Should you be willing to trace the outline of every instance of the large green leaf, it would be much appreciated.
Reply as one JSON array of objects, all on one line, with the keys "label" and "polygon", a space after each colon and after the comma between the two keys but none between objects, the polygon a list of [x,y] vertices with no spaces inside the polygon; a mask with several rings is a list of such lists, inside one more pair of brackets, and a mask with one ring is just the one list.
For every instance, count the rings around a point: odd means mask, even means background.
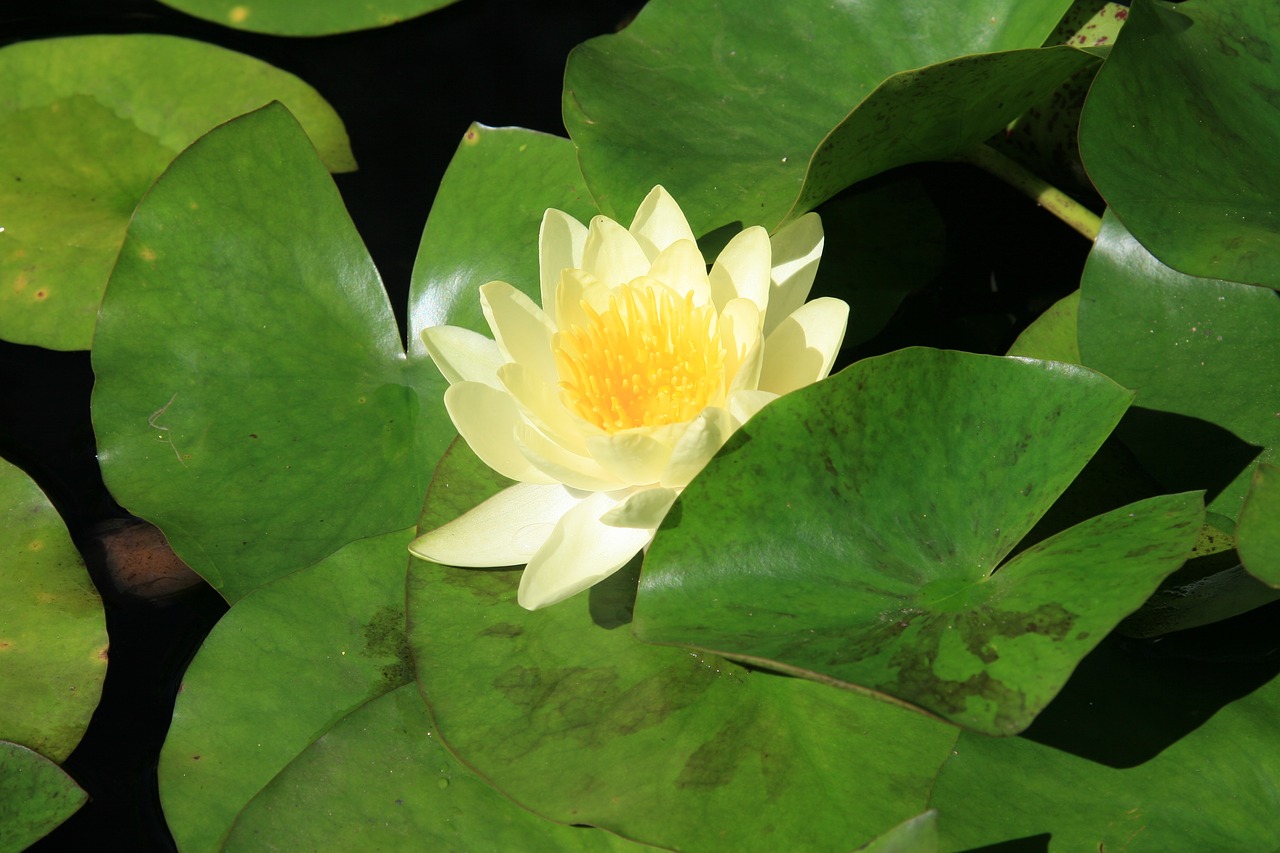
[{"label": "large green leaf", "polygon": [[996,739],[965,732],[939,776],[930,804],[945,817],[939,822],[943,851],[958,851],[1035,836],[1054,851],[1124,850],[1133,853],[1192,851],[1199,853],[1274,853],[1280,843],[1280,749],[1275,726],[1280,714],[1280,681],[1275,676],[1274,610],[1254,634],[1263,641],[1250,647],[1226,648],[1201,634],[1172,654],[1173,639],[1159,645],[1110,640],[1087,658],[1060,697],[1022,738]]},{"label": "large green leaf", "polygon": [[1239,514],[1255,460],[1277,462],[1280,444],[1280,417],[1276,416],[1280,384],[1280,294],[1257,287],[1184,275],[1162,264],[1128,233],[1117,217],[1108,213],[1083,273],[1078,325],[1079,345],[1084,364],[1137,391],[1136,407],[1117,431],[1148,470],[1171,489],[1208,488],[1211,510],[1233,519]]},{"label": "large green leaf", "polygon": [[1098,449],[1129,403],[1130,394],[1101,375],[1071,365],[912,348],[858,363],[838,375],[777,400],[743,427],[680,496],[647,555],[636,606],[635,634],[648,641],[689,646],[904,700],[964,726],[998,735],[1022,730],[1060,689],[1078,661],[1186,559],[1204,513],[1197,493],[1155,498],[1094,517],[1003,562]]},{"label": "large green leaf", "polygon": [[373,699],[338,722],[269,783],[241,813],[224,845],[224,850],[501,850],[555,853],[579,851],[621,851],[645,849],[601,831],[553,824],[515,805],[460,765],[432,735],[430,719],[415,686],[410,684]]},{"label": "large green leaf", "polygon": [[268,580],[315,561],[351,540],[409,526],[434,459],[415,460],[414,445],[419,406],[385,290],[334,186],[307,139],[285,109],[276,104],[212,131],[175,161],[137,209],[104,302],[92,357],[96,378],[93,413],[104,479],[118,501],[162,529],[177,553],[231,602]]},{"label": "large green leaf", "polygon": [[1081,360],[1077,335],[1077,322],[1081,292],[1077,290],[1056,302],[1022,332],[1008,351],[1007,355],[1060,361],[1078,364]]},{"label": "large green leaf", "polygon": [[[214,629],[185,674],[159,764],[160,793],[168,824],[184,853],[219,849],[236,816],[272,779],[339,721],[368,703],[413,679],[404,638],[404,571],[411,531],[403,530],[353,543],[321,562],[259,588],[236,603]],[[302,811],[282,828],[306,826],[315,816]]]},{"label": "large green leaf", "polygon": [[92,337],[96,311],[135,204],[176,153],[212,127],[273,100],[283,101],[295,112],[330,169],[344,172],[356,168],[341,121],[319,94],[296,77],[253,58],[205,43],[158,35],[71,37],[15,44],[0,50],[0,78],[6,81],[4,99],[0,106],[0,226],[0,338],[58,349],[88,349]]},{"label": "large green leaf", "polygon": [[319,36],[387,26],[448,6],[457,0],[363,0],[357,3],[350,0],[311,0],[301,3],[296,0],[160,0],[166,5],[199,18],[241,30],[265,34],[295,36]]},{"label": "large green leaf", "polygon": [[106,669],[108,641],[102,602],[60,517],[36,484],[19,469],[0,459],[0,739],[24,745],[57,762],[66,758],[81,738],[99,701]]},{"label": "large green leaf", "polygon": [[50,832],[80,808],[87,799],[85,792],[53,762],[38,753],[18,744],[0,741],[0,853],[19,853]]},{"label": "large green leaf", "polygon": [[[419,685],[433,713],[438,733],[465,763],[518,802],[552,819],[596,825],[640,841],[677,849],[736,850],[850,850],[920,812],[936,766],[955,739],[955,730],[914,713],[808,681],[748,670],[715,657],[638,643],[626,628],[635,584],[634,565],[586,593],[549,609],[529,613],[516,604],[517,571],[452,569],[425,562],[411,566],[409,586],[410,638]],[[428,496],[422,527],[445,522],[503,485],[459,442],[442,461]]]},{"label": "large green leaf", "polygon": [[1255,470],[1251,487],[1241,511],[1236,531],[1236,545],[1242,561],[1252,575],[1275,587],[1280,587],[1280,465],[1261,464]]},{"label": "large green leaf", "polygon": [[1129,230],[1163,263],[1188,274],[1280,287],[1280,215],[1274,201],[1280,194],[1280,170],[1274,157],[1280,133],[1280,66],[1274,61],[1274,36],[1280,25],[1280,8],[1271,0],[1196,0],[1177,4],[1136,0],[1124,29],[1091,90],[1083,112],[1080,131],[1081,154],[1095,184]]},{"label": "large green leaf", "polygon": [[1069,47],[1037,50],[1070,3],[1066,0],[930,2],[728,2],[724,0],[654,0],[620,33],[591,40],[575,49],[568,61],[563,105],[566,125],[579,148],[583,170],[596,201],[610,215],[633,210],[650,187],[660,182],[679,199],[697,233],[735,222],[773,227],[856,181],[899,164],[954,155],[995,132],[1076,70],[1097,61]]}]

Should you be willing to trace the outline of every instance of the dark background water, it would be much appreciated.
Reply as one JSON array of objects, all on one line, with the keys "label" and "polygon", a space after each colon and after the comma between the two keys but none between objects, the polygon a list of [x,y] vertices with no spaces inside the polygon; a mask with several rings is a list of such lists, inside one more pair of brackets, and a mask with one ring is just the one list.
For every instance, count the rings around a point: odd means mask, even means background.
[{"label": "dark background water", "polygon": [[[150,0],[11,0],[0,4],[0,44],[47,37],[99,33],[163,33],[207,41],[263,59],[304,79],[334,106],[346,124],[360,171],[335,177],[352,216],[381,272],[402,326],[411,268],[435,190],[463,133],[473,120],[496,126],[516,125],[561,135],[560,90],[565,58],[575,44],[623,25],[643,4],[629,0],[507,2],[469,0],[392,28],[303,40],[242,33],[184,16]],[[92,797],[84,808],[33,849],[46,851],[114,848],[138,851],[173,849],[156,792],[155,767],[183,670],[226,605],[203,584],[169,602],[157,603],[115,595],[105,577],[95,533],[104,521],[128,516],[104,488],[96,461],[88,404],[93,379],[87,353],[60,353],[0,341],[0,454],[33,475],[61,512],[104,594],[112,650],[103,699],[84,740],[64,766]],[[967,166],[932,164],[912,167],[938,205],[948,225],[940,274],[909,296],[882,335],[845,353],[844,360],[915,344],[1003,353],[1019,329],[1057,298],[1073,289],[1089,244],[1029,202]]]}]

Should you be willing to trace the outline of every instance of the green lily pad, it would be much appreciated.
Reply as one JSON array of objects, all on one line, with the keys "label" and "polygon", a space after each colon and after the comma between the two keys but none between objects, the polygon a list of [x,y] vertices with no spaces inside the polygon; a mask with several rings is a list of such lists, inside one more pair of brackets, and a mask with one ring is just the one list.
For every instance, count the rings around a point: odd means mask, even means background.
[{"label": "green lily pad", "polygon": [[[529,613],[516,604],[517,571],[456,569],[415,561],[409,576],[409,634],[419,684],[442,738],[461,760],[518,803],[554,820],[594,825],[642,842],[675,849],[788,849],[848,851],[919,813],[939,762],[954,741],[955,729],[885,703],[804,680],[751,671],[715,657],[638,643],[626,629],[635,582],[634,567],[555,607]],[[442,461],[427,500],[421,527],[435,527],[505,485],[459,442]]]},{"label": "green lily pad", "polygon": [[1056,302],[1022,332],[1008,351],[1007,355],[1058,361],[1079,364],[1081,360],[1077,336],[1077,319],[1081,292],[1077,290]]},{"label": "green lily pad", "polygon": [[1153,498],[1095,517],[1004,560],[1095,453],[1129,403],[1131,394],[1099,374],[1069,365],[914,348],[862,361],[828,379],[775,401],[740,430],[680,496],[648,552],[636,602],[635,633],[646,641],[688,646],[910,703],[969,728],[1003,736],[1023,730],[1058,691],[1078,661],[1185,560],[1204,514],[1198,493]]},{"label": "green lily pad", "polygon": [[631,851],[647,849],[598,830],[554,824],[516,806],[457,762],[431,734],[431,721],[415,685],[408,684],[366,703],[338,722],[270,782],[241,813],[221,849],[252,851],[268,849],[387,850],[504,850],[553,853],[581,851]]},{"label": "green lily pad", "polygon": [[98,305],[136,202],[176,154],[210,128],[273,100],[283,101],[294,111],[331,171],[348,171],[356,168],[341,120],[313,89],[294,76],[248,56],[200,42],[160,35],[74,36],[15,44],[0,50],[0,79],[6,80],[4,104],[0,106],[0,296],[0,338],[62,350],[89,349]]},{"label": "green lily pad", "polygon": [[[1051,849],[1066,851],[1124,850],[1130,853],[1164,853],[1174,850],[1270,853],[1280,847],[1280,824],[1274,818],[1280,798],[1280,755],[1275,726],[1280,714],[1280,679],[1275,678],[1276,664],[1259,655],[1248,661],[1238,653],[1215,660],[1202,645],[1193,649],[1189,657],[1162,655],[1157,647],[1110,640],[1086,660],[1061,697],[1022,738],[995,739],[965,732],[939,775],[930,804],[946,817],[939,825],[944,851],[961,851],[1018,839],[1051,837]],[[1262,633],[1275,636],[1270,622]]]},{"label": "green lily pad", "polygon": [[378,275],[311,143],[283,107],[276,104],[212,131],[175,161],[137,209],[104,302],[93,353],[93,415],[104,478],[117,501],[162,528],[176,552],[231,602],[275,577],[313,562],[351,540],[409,526],[431,462],[416,463],[413,448],[419,407],[393,317]]},{"label": "green lily pad", "polygon": [[108,641],[102,602],[58,513],[35,483],[16,467],[0,459],[0,738],[28,747],[57,762],[65,759],[79,742],[99,701],[106,670]]},{"label": "green lily pad", "polygon": [[845,186],[896,165],[955,154],[993,134],[1073,72],[1098,60],[1069,47],[1038,49],[1070,3],[1066,0],[933,2],[902,4],[831,4],[808,0],[790,3],[655,0],[622,32],[593,39],[574,49],[567,63],[563,108],[566,126],[579,149],[583,172],[598,204],[609,215],[634,210],[651,185],[661,182],[679,200],[697,234],[734,222],[774,227],[812,207]]},{"label": "green lily pad", "polygon": [[1236,545],[1242,561],[1252,575],[1274,587],[1280,587],[1280,466],[1262,463],[1255,470],[1250,491],[1246,497],[1236,529]]},{"label": "green lily pad", "polygon": [[1156,260],[1109,211],[1082,275],[1078,328],[1079,344],[1084,365],[1099,370],[1138,393],[1136,406],[1117,432],[1147,469],[1169,489],[1208,489],[1209,509],[1234,520],[1239,513],[1256,461],[1280,462],[1280,370],[1280,294],[1262,288],[1183,275]]},{"label": "green lily pad", "polygon": [[305,4],[292,0],[160,0],[166,5],[190,15],[239,30],[274,35],[297,36],[320,36],[388,26],[450,5],[457,0],[363,0],[359,3],[348,0],[309,0]]},{"label": "green lily pad", "polygon": [[[367,703],[411,681],[412,673],[404,640],[403,581],[411,530],[403,530],[355,542],[315,565],[261,587],[237,602],[215,627],[185,674],[158,767],[160,794],[168,825],[184,853],[221,849],[222,840],[243,808],[297,757],[335,725]],[[296,813],[294,830],[313,821],[314,814]]]},{"label": "green lily pad", "polygon": [[1102,195],[1136,238],[1164,264],[1191,275],[1280,287],[1280,214],[1274,202],[1280,194],[1280,173],[1274,154],[1280,131],[1280,66],[1274,59],[1275,5],[1269,0],[1241,0],[1227,4],[1202,0],[1176,4],[1135,0],[1128,22],[1090,92],[1080,124],[1080,146],[1085,165]]},{"label": "green lily pad", "polygon": [[937,853],[939,840],[937,826],[937,812],[931,810],[908,820],[874,841],[858,849],[857,853]]},{"label": "green lily pad", "polygon": [[19,853],[50,832],[78,810],[88,799],[87,795],[58,765],[36,752],[18,744],[0,741],[0,853]]}]

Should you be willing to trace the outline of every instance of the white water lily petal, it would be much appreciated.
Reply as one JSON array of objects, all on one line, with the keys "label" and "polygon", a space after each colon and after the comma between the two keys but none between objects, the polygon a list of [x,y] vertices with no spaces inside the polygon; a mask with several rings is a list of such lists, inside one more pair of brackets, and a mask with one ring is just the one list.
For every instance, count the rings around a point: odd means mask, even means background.
[{"label": "white water lily petal", "polygon": [[500,492],[456,519],[415,539],[408,548],[415,555],[441,564],[464,567],[489,567],[525,564],[548,539],[560,519],[583,499],[561,486],[519,483]]},{"label": "white water lily petal", "polygon": [[702,306],[711,301],[711,291],[704,258],[693,241],[681,240],[670,245],[657,256],[647,274],[647,278],[658,280],[674,291],[682,301],[687,293],[692,293],[694,306]]},{"label": "white water lily petal", "polygon": [[828,375],[838,352],[846,330],[849,310],[847,303],[831,297],[823,297],[806,303],[785,319],[765,340],[765,359],[758,388],[782,395],[812,383]]},{"label": "white water lily petal", "polygon": [[516,426],[513,431],[514,443],[524,458],[538,470],[553,480],[575,489],[594,492],[618,490],[630,485],[612,476],[593,459],[572,453],[549,439],[529,425],[522,424]]},{"label": "white water lily petal", "polygon": [[740,232],[731,239],[718,256],[709,275],[714,304],[721,310],[734,298],[746,298],[754,302],[763,315],[767,309],[769,295],[771,260],[771,248],[767,231],[760,226],[753,226]]},{"label": "white water lily petal", "polygon": [[556,305],[555,294],[563,269],[581,268],[583,251],[588,229],[571,216],[559,210],[549,209],[544,214],[539,233],[539,259],[541,303],[553,324],[559,325],[560,321],[555,312]]},{"label": "white water lily petal", "polygon": [[733,422],[732,427],[735,431],[757,413],[766,405],[779,397],[779,395],[771,392],[759,390],[744,390],[730,395],[727,404],[727,408]]},{"label": "white water lily petal", "polygon": [[602,468],[629,485],[648,485],[658,482],[671,457],[672,449],[689,426],[687,422],[658,427],[634,429],[610,435],[605,434],[587,439],[586,443],[591,456],[599,462]]},{"label": "white water lily petal", "polygon": [[495,388],[500,388],[497,372],[505,361],[495,341],[468,329],[450,326],[435,326],[423,330],[421,334],[423,342],[432,360],[443,376],[451,385],[463,381],[481,382]]},{"label": "white water lily petal", "polygon": [[506,282],[492,281],[480,287],[480,298],[482,309],[493,333],[496,342],[506,361],[521,363],[548,382],[556,381],[556,371],[551,344],[552,337],[556,330],[548,317],[529,297]]},{"label": "white water lily petal", "polygon": [[554,296],[555,314],[557,318],[557,328],[563,330],[576,326],[585,327],[589,322],[588,316],[582,307],[583,301],[599,314],[607,310],[611,290],[588,272],[578,269],[567,269],[562,271]]},{"label": "white water lily petal", "polygon": [[663,187],[655,186],[641,203],[629,229],[648,259],[652,262],[665,249],[678,241],[687,240],[696,243],[696,239],[680,207]]},{"label": "white water lily petal", "polygon": [[638,491],[625,498],[601,517],[601,522],[609,526],[644,529],[654,529],[659,526],[677,497],[678,493],[675,489],[657,487]]},{"label": "white water lily petal", "polygon": [[697,475],[733,431],[732,419],[727,410],[715,407],[706,408],[690,423],[689,427],[673,449],[672,456],[660,480],[660,485],[672,488],[681,488],[687,485],[692,478]]},{"label": "white water lily petal", "polygon": [[651,264],[634,237],[619,224],[603,216],[597,216],[592,219],[584,246],[582,268],[593,275],[608,287],[618,286],[646,273]]},{"label": "white water lily petal", "polygon": [[546,542],[530,560],[522,574],[518,594],[519,605],[531,610],[555,604],[597,583],[620,569],[652,539],[653,530],[614,527],[601,523],[600,518],[617,503],[605,493],[595,493],[565,513]]},{"label": "white water lily petal", "polygon": [[586,440],[590,435],[604,435],[602,430],[568,411],[562,402],[559,389],[543,383],[521,365],[507,362],[497,372],[501,384],[515,400],[525,418],[553,441],[571,452],[584,456],[588,455]]},{"label": "white water lily petal", "polygon": [[790,223],[771,237],[772,265],[772,279],[767,310],[765,315],[764,332],[766,336],[784,319],[806,301],[812,286],[824,246],[824,234],[820,217],[811,212]]},{"label": "white water lily petal", "polygon": [[758,357],[753,356],[753,352],[759,349],[760,340],[761,314],[755,303],[745,298],[738,298],[728,301],[719,314],[719,326],[722,344],[725,348],[725,376],[728,381],[726,391],[732,388],[754,387],[758,378]]},{"label": "white water lily petal", "polygon": [[514,429],[523,422],[516,405],[508,393],[479,382],[464,381],[450,386],[445,392],[444,402],[451,419],[462,437],[481,460],[492,469],[511,479],[523,482],[550,484],[559,482],[536,469],[520,451],[514,439]]}]

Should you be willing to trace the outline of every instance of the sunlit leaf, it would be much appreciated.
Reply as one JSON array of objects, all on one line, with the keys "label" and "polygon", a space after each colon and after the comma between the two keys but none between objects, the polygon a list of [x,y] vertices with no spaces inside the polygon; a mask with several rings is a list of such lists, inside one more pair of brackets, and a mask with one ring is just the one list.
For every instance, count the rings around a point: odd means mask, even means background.
[{"label": "sunlit leaf", "polygon": [[448,6],[457,0],[363,0],[359,3],[348,0],[308,0],[304,4],[293,0],[160,0],[166,5],[196,17],[236,29],[265,34],[295,36],[319,36],[387,26]]},{"label": "sunlit leaf", "polygon": [[1280,65],[1275,60],[1274,37],[1280,18],[1272,0],[1198,1],[1177,4],[1135,0],[1130,18],[1092,88],[1082,116],[1080,134],[1081,154],[1095,184],[1127,228],[1162,262],[1187,274],[1280,287],[1280,172],[1275,155],[1280,132]]},{"label": "sunlit leaf", "polygon": [[744,2],[655,0],[623,32],[590,40],[574,50],[568,61],[563,105],[566,125],[579,149],[583,171],[595,199],[610,216],[634,209],[653,183],[662,183],[680,202],[698,234],[733,223],[773,226],[812,207],[856,181],[900,164],[953,155],[991,135],[1075,71],[1097,60],[1072,48],[1038,49],[1070,3],[1064,0],[903,3]]},{"label": "sunlit leaf", "polygon": [[60,517],[41,490],[19,469],[0,459],[0,739],[21,744],[57,762],[66,758],[82,737],[100,698],[107,662],[107,636],[102,602]]},{"label": "sunlit leaf", "polygon": [[[410,639],[420,685],[444,742],[470,767],[516,801],[550,818],[599,826],[640,841],[678,849],[792,849],[847,852],[919,813],[938,763],[955,738],[954,729],[905,710],[816,683],[748,670],[718,658],[638,643],[627,630],[635,581],[634,567],[557,606],[530,613],[516,604],[517,571],[452,569],[418,561],[411,568],[409,586]],[[497,490],[503,484],[460,443],[442,461],[429,495],[421,527],[435,527]]]},{"label": "sunlit leaf", "polygon": [[0,118],[0,338],[57,349],[88,349],[92,338],[95,314],[134,206],[175,155],[211,127],[277,99],[287,104],[298,118],[331,171],[347,171],[356,168],[341,120],[313,89],[294,76],[255,59],[209,44],[161,35],[80,36],[12,44],[0,51],[0,79],[6,80]]},{"label": "sunlit leaf", "polygon": [[19,853],[46,835],[79,809],[87,799],[85,792],[53,762],[38,753],[18,744],[0,741],[0,853]]},{"label": "sunlit leaf", "polygon": [[1131,394],[1097,373],[1060,364],[913,348],[857,363],[837,375],[774,402],[742,428],[683,493],[660,529],[645,561],[636,608],[636,635],[649,641],[689,646],[911,703],[957,723],[995,735],[1020,732],[1057,692],[1079,660],[1184,561],[1204,512],[1197,493],[1153,498],[1090,519],[1005,560],[1091,457],[1127,407]]},{"label": "sunlit leaf", "polygon": [[1251,488],[1245,499],[1236,530],[1236,545],[1242,561],[1251,574],[1274,587],[1280,587],[1280,466],[1262,463],[1254,472]]},{"label": "sunlit leaf", "polygon": [[1208,489],[1209,508],[1233,520],[1238,515],[1256,461],[1277,461],[1280,444],[1280,369],[1280,294],[1262,288],[1183,275],[1160,263],[1132,237],[1115,216],[1107,214],[1082,276],[1078,331],[1082,362],[1137,392],[1136,405],[1117,431],[1144,466],[1169,489]]},{"label": "sunlit leaf", "polygon": [[1078,290],[1056,302],[1022,332],[1008,351],[1008,355],[1076,363],[1081,363],[1077,335],[1077,322],[1080,294]]}]

